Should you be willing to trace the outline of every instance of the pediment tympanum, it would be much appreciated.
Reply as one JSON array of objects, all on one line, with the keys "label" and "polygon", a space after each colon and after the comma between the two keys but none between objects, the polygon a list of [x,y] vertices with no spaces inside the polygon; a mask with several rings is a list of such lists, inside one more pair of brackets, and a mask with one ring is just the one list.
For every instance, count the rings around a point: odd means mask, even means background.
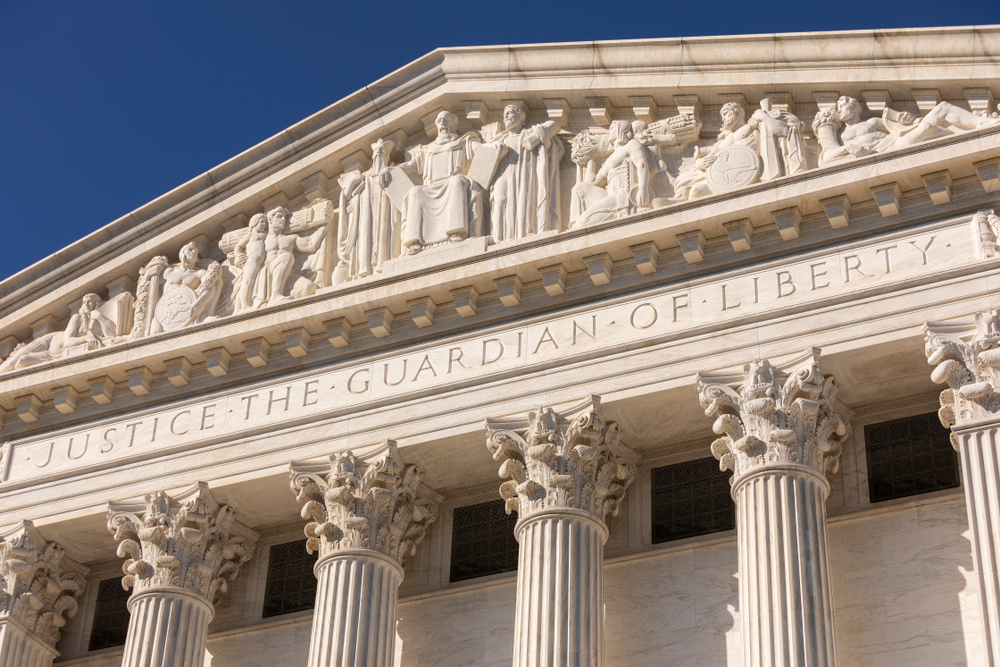
[{"label": "pediment tympanum", "polygon": [[[977,32],[975,44],[955,46],[965,35],[957,28],[952,35],[910,30],[894,52],[891,39],[871,33],[836,33],[811,37],[865,57],[865,69],[843,68],[842,55],[810,60],[795,36],[733,38],[731,47],[742,56],[706,66],[712,39],[443,50],[431,54],[226,164],[206,182],[200,178],[109,227],[106,241],[80,243],[57,255],[67,266],[58,291],[40,287],[56,275],[47,260],[8,280],[0,324],[0,377],[16,378],[8,390],[54,397],[54,382],[32,374],[47,365],[92,356],[116,365],[118,350],[130,351],[119,376],[149,363],[132,390],[148,393],[152,369],[183,367],[202,357],[223,376],[233,350],[227,321],[249,332],[245,353],[262,366],[274,342],[259,332],[284,320],[281,335],[293,356],[306,355],[318,321],[348,344],[351,328],[368,326],[379,338],[391,334],[393,318],[408,316],[421,328],[431,325],[444,289],[463,318],[476,315],[478,298],[494,291],[506,306],[517,305],[522,284],[541,278],[548,294],[560,294],[567,267],[587,265],[596,286],[608,282],[617,255],[630,250],[635,262],[675,247],[692,266],[704,260],[706,239],[726,234],[735,253],[748,250],[755,230],[775,224],[784,241],[795,241],[803,214],[821,212],[836,230],[848,226],[851,205],[873,198],[884,218],[899,214],[902,194],[923,188],[935,205],[949,202],[952,180],[975,176],[987,193],[997,187],[1000,121],[990,85],[1000,74],[984,44],[1000,41],[1000,31]],[[940,39],[952,40],[954,70],[933,75],[911,54],[938,48]],[[784,46],[785,59],[760,74],[762,40]],[[93,394],[97,402],[113,393],[114,372]],[[414,276],[437,275],[435,296]],[[90,383],[94,364],[81,366],[79,383]],[[501,78],[490,59],[502,52],[506,64]],[[567,66],[556,68],[536,60],[545,55]],[[589,73],[584,82],[571,75],[577,65]],[[187,345],[201,348],[184,363]],[[35,409],[17,411],[30,422]]]}]

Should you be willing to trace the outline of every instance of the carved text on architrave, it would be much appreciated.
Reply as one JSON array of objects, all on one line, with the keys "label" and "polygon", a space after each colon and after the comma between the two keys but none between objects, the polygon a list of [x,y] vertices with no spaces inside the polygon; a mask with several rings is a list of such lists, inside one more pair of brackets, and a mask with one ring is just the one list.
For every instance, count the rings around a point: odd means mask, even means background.
[{"label": "carved text on architrave", "polygon": [[777,268],[681,289],[666,289],[634,300],[436,346],[428,346],[412,352],[323,371],[222,396],[143,413],[88,428],[8,443],[4,483],[15,484],[102,467],[121,461],[160,455],[204,442],[227,440],[249,431],[361,408],[366,404],[395,400],[512,370],[525,372],[537,365],[583,353],[591,354],[700,327],[784,309],[839,294],[854,292],[926,273],[981,262],[971,248],[967,223],[953,227],[896,238],[862,248],[827,254]]}]

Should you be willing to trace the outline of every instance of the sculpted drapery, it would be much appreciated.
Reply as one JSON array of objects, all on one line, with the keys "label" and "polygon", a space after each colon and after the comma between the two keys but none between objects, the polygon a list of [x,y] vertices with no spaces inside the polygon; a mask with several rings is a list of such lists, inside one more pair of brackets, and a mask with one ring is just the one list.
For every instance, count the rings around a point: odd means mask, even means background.
[{"label": "sculpted drapery", "polygon": [[492,140],[503,153],[502,162],[491,190],[491,235],[496,242],[520,239],[540,232],[560,230],[560,200],[559,167],[565,150],[562,141],[557,138],[560,127],[556,122],[550,121],[530,127],[523,127],[526,115],[519,105],[507,105],[504,110],[504,130]]},{"label": "sculpted drapery", "polygon": [[394,147],[394,142],[380,139],[372,145],[372,165],[366,172],[354,171],[343,174],[338,181],[341,188],[340,203],[340,220],[337,243],[339,261],[334,272],[333,283],[337,284],[382,272],[384,263],[399,254],[400,240],[399,235],[400,215],[379,181],[379,174],[389,166],[389,156]]},{"label": "sculpted drapery", "polygon": [[402,245],[410,255],[430,246],[459,241],[471,236],[481,235],[483,214],[483,188],[468,178],[467,174],[477,147],[481,145],[480,137],[473,131],[460,136],[456,133],[457,117],[444,110],[436,119],[438,134],[434,143],[414,148],[411,160],[398,166],[406,173],[419,176],[422,182],[407,193],[402,208]]}]

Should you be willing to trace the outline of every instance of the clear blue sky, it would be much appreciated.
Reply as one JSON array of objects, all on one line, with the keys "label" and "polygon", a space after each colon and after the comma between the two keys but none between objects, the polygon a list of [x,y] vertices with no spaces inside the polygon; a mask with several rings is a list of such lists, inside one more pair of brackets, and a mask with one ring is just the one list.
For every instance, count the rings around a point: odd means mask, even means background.
[{"label": "clear blue sky", "polygon": [[0,249],[0,279],[5,278],[427,52],[442,46],[999,23],[1000,0],[791,2],[714,0],[690,2],[392,2],[339,0],[292,2],[223,1],[0,0],[0,193],[5,221]]}]

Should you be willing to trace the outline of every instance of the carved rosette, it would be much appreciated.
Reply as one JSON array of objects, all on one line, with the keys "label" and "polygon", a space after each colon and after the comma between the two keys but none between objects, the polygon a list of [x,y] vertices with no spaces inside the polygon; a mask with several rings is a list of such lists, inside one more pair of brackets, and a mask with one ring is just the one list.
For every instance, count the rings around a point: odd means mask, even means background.
[{"label": "carved rosette", "polygon": [[433,492],[421,483],[423,471],[415,465],[405,465],[393,440],[387,440],[385,452],[368,463],[358,459],[349,451],[334,454],[324,463],[292,462],[290,466],[291,488],[303,505],[301,516],[311,521],[305,527],[308,553],[319,552],[320,558],[351,550],[372,550],[391,558],[402,566],[406,557],[414,554],[417,546],[437,517],[439,500]]},{"label": "carved rosette", "polygon": [[29,521],[23,521],[12,530],[0,536],[0,621],[12,618],[54,649],[60,637],[60,630],[78,609],[78,598],[85,587],[85,579],[88,569],[66,557],[63,550],[58,544],[46,542]]},{"label": "carved rosette", "polygon": [[720,462],[720,469],[734,471],[733,483],[748,474],[769,466],[804,466],[822,475],[837,471],[843,442],[848,434],[848,426],[835,412],[833,401],[837,389],[834,376],[821,374],[819,367],[819,349],[808,351],[805,360],[794,364],[789,372],[782,372],[763,359],[744,366],[744,382],[735,390],[721,375],[700,373],[698,377],[700,400],[707,416],[715,416],[714,433],[724,436],[712,442],[711,451]]},{"label": "carved rosette", "polygon": [[179,588],[200,596],[212,605],[216,604],[238,573],[240,566],[252,557],[258,534],[235,521],[233,508],[216,503],[206,483],[198,483],[193,489],[172,498],[162,492],[147,494],[143,505],[112,502],[109,506],[108,528],[119,542],[118,557],[128,557],[123,566],[123,588],[133,590],[133,596],[148,590],[160,588]]},{"label": "carved rosette", "polygon": [[487,445],[495,461],[502,461],[499,476],[509,480],[501,484],[500,494],[506,502],[506,512],[517,511],[520,520],[552,510],[571,509],[583,511],[602,522],[609,516],[617,515],[621,499],[636,475],[639,454],[622,444],[622,433],[616,424],[600,417],[600,396],[591,396],[585,403],[559,414],[545,405],[529,412],[527,420],[511,419],[486,419]]},{"label": "carved rosette", "polygon": [[976,314],[977,333],[966,343],[958,336],[963,326],[932,322],[925,324],[925,351],[929,364],[935,366],[930,377],[936,383],[949,385],[940,395],[939,419],[946,428],[997,416],[1000,411],[1000,395],[996,390],[1000,376],[1000,318],[996,312],[987,311]]}]

